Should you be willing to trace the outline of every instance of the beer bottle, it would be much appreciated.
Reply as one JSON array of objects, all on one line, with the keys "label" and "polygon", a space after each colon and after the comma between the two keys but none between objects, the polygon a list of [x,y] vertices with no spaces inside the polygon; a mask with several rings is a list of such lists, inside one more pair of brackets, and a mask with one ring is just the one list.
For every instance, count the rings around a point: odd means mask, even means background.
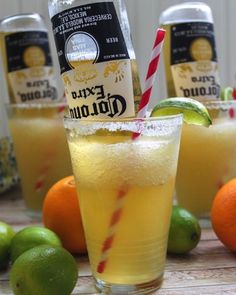
[{"label": "beer bottle", "polygon": [[188,2],[176,5],[168,8],[161,13],[159,22],[167,30],[166,38],[163,50],[164,54],[165,69],[168,94],[169,97],[190,97],[200,101],[219,99],[220,95],[220,87],[216,46],[214,32],[214,26],[212,13],[210,7],[204,3],[198,2]]},{"label": "beer bottle", "polygon": [[62,78],[69,107],[70,117],[78,119],[92,119],[98,117],[102,118],[129,117],[134,116],[141,97],[141,91],[135,55],[130,35],[130,29],[125,5],[123,0],[104,0],[100,1],[88,0],[49,0],[48,5],[52,26],[54,36],[57,49]]},{"label": "beer bottle", "polygon": [[57,81],[54,72],[48,36],[48,32],[43,18],[38,13],[28,13],[9,16],[1,20],[0,24],[1,48],[1,53],[3,62],[3,66],[6,79],[9,97],[11,103],[24,103],[47,102],[58,100],[57,89]]}]

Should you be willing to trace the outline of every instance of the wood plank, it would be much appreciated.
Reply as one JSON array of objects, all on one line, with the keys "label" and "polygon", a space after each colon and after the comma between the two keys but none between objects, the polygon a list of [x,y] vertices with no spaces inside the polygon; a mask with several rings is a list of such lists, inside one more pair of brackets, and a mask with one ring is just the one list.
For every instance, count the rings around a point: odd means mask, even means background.
[{"label": "wood plank", "polygon": [[171,259],[168,255],[166,269],[169,271],[181,271],[185,270],[212,269],[222,268],[223,269],[236,267],[236,255],[234,254],[228,253],[230,254],[225,253],[224,255],[222,254],[202,255],[192,255],[192,254],[184,256],[174,257],[172,255]]},{"label": "wood plank", "polygon": [[208,240],[206,241],[211,240],[216,240],[217,238],[216,234],[213,232],[211,227],[207,228],[203,228],[202,231],[201,237],[201,241]]},{"label": "wood plank", "polygon": [[201,240],[197,246],[192,253],[194,253],[194,255],[204,255],[221,254],[228,253],[228,254],[232,253],[231,254],[233,253],[227,249],[218,239],[213,239],[215,240]]},{"label": "wood plank", "polygon": [[236,293],[236,284],[232,285],[222,286],[209,286],[193,288],[194,289],[185,288],[171,289],[169,290],[165,289],[161,289],[157,292],[154,294],[159,295],[225,295],[235,295]]},{"label": "wood plank", "polygon": [[1,281],[0,284],[0,294],[3,295],[11,295],[13,294],[9,285],[9,282],[7,281]]},{"label": "wood plank", "polygon": [[[236,294],[236,283],[229,284],[219,285],[212,285],[196,286],[189,288],[189,286],[182,286],[178,287],[174,286],[168,288],[164,285],[154,294],[165,295],[197,295],[204,294],[208,295],[229,294]],[[71,295],[81,294],[79,295],[85,294],[92,295],[99,294],[93,284],[93,281],[91,277],[83,277],[79,278],[76,286]],[[0,284],[1,295],[7,295],[12,294],[8,281],[5,281]]]},{"label": "wood plank", "polygon": [[236,270],[234,266],[230,268],[210,269],[206,269],[178,271],[166,271],[164,277],[163,288],[169,289],[171,288],[175,289],[176,288],[189,288],[189,290],[196,287],[211,286],[221,286],[231,284],[236,284]]},{"label": "wood plank", "polygon": [[32,224],[39,224],[40,222],[39,220],[35,220],[28,216],[27,213],[22,196],[22,194],[19,186],[0,196],[0,220],[4,220],[3,221],[8,223],[13,226],[18,226],[23,225],[21,226]]}]

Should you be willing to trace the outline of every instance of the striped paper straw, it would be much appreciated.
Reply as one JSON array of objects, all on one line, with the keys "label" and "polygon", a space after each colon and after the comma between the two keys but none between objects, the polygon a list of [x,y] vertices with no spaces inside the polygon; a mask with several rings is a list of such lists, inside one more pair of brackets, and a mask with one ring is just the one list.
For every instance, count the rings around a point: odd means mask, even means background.
[{"label": "striped paper straw", "polygon": [[107,261],[108,263],[109,254],[109,250],[111,249],[115,236],[117,227],[122,213],[124,200],[128,189],[119,189],[116,199],[116,207],[112,214],[107,235],[102,247],[100,261],[97,267],[97,272],[99,273],[103,273],[106,267]]},{"label": "striped paper straw", "polygon": [[145,81],[144,89],[141,101],[139,106],[139,110],[137,116],[138,118],[142,118],[146,116],[148,106],[150,99],[153,86],[156,75],[162,49],[164,41],[165,35],[165,30],[163,29],[157,29],[155,42],[153,47],[150,61]]},{"label": "striped paper straw", "polygon": [[236,100],[236,88],[234,86],[233,91],[233,99]]},{"label": "striped paper straw", "polygon": [[[144,91],[141,100],[137,117],[141,119],[145,117],[149,102],[157,70],[161,52],[164,40],[165,34],[165,30],[161,29],[157,29],[156,36],[153,48],[146,78]],[[106,238],[103,243],[101,251],[101,255],[100,260],[97,267],[97,272],[102,274],[105,270],[106,266],[109,259],[109,252],[111,249],[115,238],[117,226],[118,226],[122,213],[123,208],[123,204],[128,190],[128,188],[120,188],[117,193],[115,209],[114,210],[111,217]],[[132,136],[132,140],[139,138],[140,133],[134,133]]]},{"label": "striped paper straw", "polygon": [[[164,29],[158,28],[156,32],[156,36],[151,55],[150,61],[147,72],[145,82],[144,89],[139,107],[139,110],[137,116],[139,118],[143,118],[146,116],[147,110],[150,100],[151,94],[153,87],[157,71],[160,58],[160,56],[164,42],[165,35],[166,31]],[[132,137],[132,141],[133,140],[137,139],[140,135],[140,133],[133,133]]]}]

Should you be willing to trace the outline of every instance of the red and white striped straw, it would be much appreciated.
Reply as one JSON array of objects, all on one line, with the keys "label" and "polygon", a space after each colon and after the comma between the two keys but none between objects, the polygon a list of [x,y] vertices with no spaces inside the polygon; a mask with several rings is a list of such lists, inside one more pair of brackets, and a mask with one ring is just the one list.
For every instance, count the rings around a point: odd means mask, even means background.
[{"label": "red and white striped straw", "polygon": [[146,116],[147,110],[149,103],[156,75],[162,49],[164,43],[165,33],[166,32],[164,29],[158,28],[156,32],[156,36],[153,48],[152,50],[150,62],[148,68],[147,74],[146,76],[144,88],[141,100],[139,107],[139,110],[137,116],[138,118],[142,118]]},{"label": "red and white striped straw", "polygon": [[[146,76],[145,87],[141,100],[137,117],[139,118],[143,118],[145,117],[149,102],[157,70],[161,52],[164,41],[165,34],[165,30],[161,29],[157,29],[156,36],[151,56],[151,60],[149,64],[148,71]],[[116,201],[116,205],[111,217],[106,238],[105,239],[102,246],[100,260],[97,267],[97,273],[104,273],[109,257],[109,252],[112,247],[116,233],[116,229],[119,223],[122,213],[124,201],[129,188],[120,188],[117,193]],[[133,133],[132,140],[139,138],[140,133]]]},{"label": "red and white striped straw", "polygon": [[99,263],[97,267],[97,272],[99,273],[103,273],[106,267],[106,265],[108,261],[109,255],[109,251],[111,248],[115,237],[116,231],[116,229],[120,220],[123,209],[123,205],[125,197],[127,193],[128,189],[122,189],[120,188],[117,194],[116,199],[116,205],[115,209],[112,214],[110,221],[108,230],[106,238],[103,243],[100,259]]}]

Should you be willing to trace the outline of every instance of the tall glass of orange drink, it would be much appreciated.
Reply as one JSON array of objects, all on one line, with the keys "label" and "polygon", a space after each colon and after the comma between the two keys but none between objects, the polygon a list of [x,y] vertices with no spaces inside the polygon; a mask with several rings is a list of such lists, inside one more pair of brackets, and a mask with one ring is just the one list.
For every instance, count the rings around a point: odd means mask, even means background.
[{"label": "tall glass of orange drink", "polygon": [[[176,172],[182,119],[181,115],[167,117],[144,119],[128,119],[113,121],[92,121],[65,119],[65,124],[74,173],[79,197],[89,256],[92,272],[94,276],[97,288],[110,294],[146,294],[160,287],[163,275],[166,256],[167,242]],[[134,133],[141,134],[135,139],[131,139]]]},{"label": "tall glass of orange drink", "polygon": [[209,225],[209,217],[213,199],[221,186],[229,180],[236,177],[236,101],[212,101],[205,104],[214,123],[208,128],[200,126],[184,124],[181,139],[181,143],[179,161],[176,182],[176,190],[178,203],[193,213],[201,219],[203,224]]},{"label": "tall glass of orange drink", "polygon": [[66,107],[65,103],[57,103],[51,104],[47,103],[39,104],[13,104],[7,106],[10,131],[12,136],[21,183],[23,196],[29,214],[33,217],[40,216],[44,198],[49,188],[57,181],[64,177],[72,174],[72,170],[68,146],[65,132],[63,124],[63,111]]}]

